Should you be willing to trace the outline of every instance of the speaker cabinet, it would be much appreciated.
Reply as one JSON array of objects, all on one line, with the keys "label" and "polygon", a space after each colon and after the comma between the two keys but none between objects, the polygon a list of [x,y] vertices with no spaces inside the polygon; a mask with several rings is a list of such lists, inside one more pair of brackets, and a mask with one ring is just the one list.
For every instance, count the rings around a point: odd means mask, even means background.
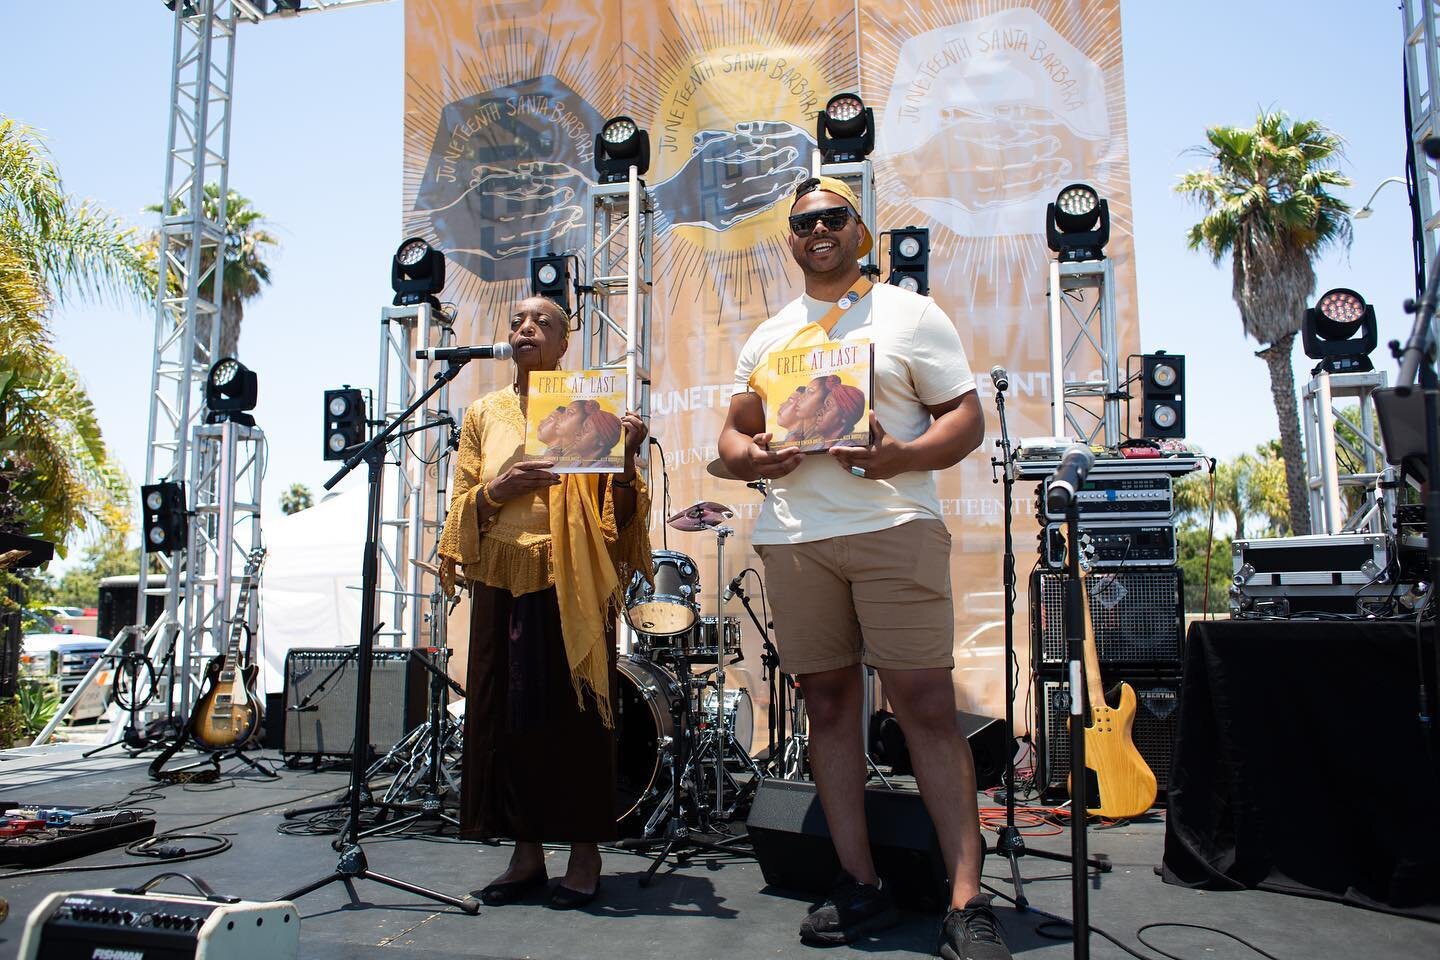
[{"label": "speaker cabinet", "polygon": [[[284,754],[294,757],[351,757],[354,733],[357,662],[355,648],[295,648],[288,651],[285,668]],[[433,655],[419,650],[385,649],[372,651],[369,746],[376,753],[385,753],[407,733],[426,718],[427,672],[415,658]]]},{"label": "speaker cabinet", "polygon": [[[757,788],[747,826],[766,883],[807,893],[828,894],[841,870],[814,782],[765,778]],[[934,827],[918,792],[866,788],[865,811],[876,870],[902,905],[931,908],[948,903],[949,892],[945,869]]]},{"label": "speaker cabinet", "polygon": [[[1174,568],[1152,569],[1133,568],[1091,574],[1088,579],[1090,620],[1098,658],[1103,665],[1178,672],[1182,663],[1184,618],[1183,607],[1183,581],[1181,572]],[[1061,666],[1069,659],[1065,629],[1065,573],[1038,570],[1030,580],[1032,638],[1036,664],[1042,667]]]},{"label": "speaker cabinet", "polygon": [[[1136,747],[1156,777],[1158,789],[1162,795],[1167,789],[1179,717],[1179,695],[1181,684],[1179,677],[1145,679],[1121,675],[1106,678],[1107,690],[1122,678],[1135,689],[1138,705],[1131,735]],[[1053,677],[1041,681],[1041,721],[1038,726],[1042,736],[1040,751],[1043,768],[1042,789],[1049,793],[1068,794],[1067,779],[1071,769],[1068,719],[1070,706],[1069,683]]]},{"label": "speaker cabinet", "polygon": [[[982,790],[1002,784],[1006,764],[1006,749],[1013,749],[1011,739],[1006,736],[1003,719],[957,711],[957,721],[970,746],[976,772],[977,788]],[[897,718],[890,711],[881,710],[872,715],[870,729],[870,747],[872,759],[889,766],[895,775],[910,775],[913,771],[905,736]]]}]

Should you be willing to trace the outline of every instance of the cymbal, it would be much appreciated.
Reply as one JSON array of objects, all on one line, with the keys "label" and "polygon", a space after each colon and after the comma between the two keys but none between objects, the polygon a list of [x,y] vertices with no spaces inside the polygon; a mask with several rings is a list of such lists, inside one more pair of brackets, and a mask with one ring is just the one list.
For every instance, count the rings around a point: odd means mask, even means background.
[{"label": "cymbal", "polygon": [[411,558],[410,562],[424,571],[436,576],[440,576],[440,570],[438,566],[423,560]]},{"label": "cymbal", "polygon": [[734,515],[733,511],[725,505],[710,501],[701,501],[677,513],[666,521],[669,526],[683,532],[698,532],[720,526]]},{"label": "cymbal", "polygon": [[717,458],[708,462],[706,466],[707,473],[719,479],[735,481],[741,479],[732,473],[722,460]]}]

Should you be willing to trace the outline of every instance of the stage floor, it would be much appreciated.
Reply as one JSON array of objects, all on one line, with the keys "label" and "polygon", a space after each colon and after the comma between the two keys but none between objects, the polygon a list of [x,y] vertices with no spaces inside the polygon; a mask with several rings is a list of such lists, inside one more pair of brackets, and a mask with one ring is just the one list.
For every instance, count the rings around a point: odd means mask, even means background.
[{"label": "stage floor", "polygon": [[[336,883],[298,900],[303,923],[300,954],[304,958],[429,958],[583,960],[649,960],[818,956],[796,936],[809,900],[767,888],[757,863],[742,859],[664,867],[648,889],[635,882],[649,864],[642,855],[607,852],[602,897],[586,910],[562,914],[537,904],[484,908],[473,917],[367,880],[356,883],[365,908],[349,907],[344,887]],[[284,807],[330,799],[346,784],[344,772],[283,771],[282,779],[267,782],[234,762],[218,784],[160,787],[146,777],[148,757],[129,759],[117,750],[84,760],[83,745],[62,745],[0,752],[0,798],[9,805],[18,801],[91,806],[119,802],[134,790],[152,795],[126,802],[155,810],[159,832],[203,832],[225,835],[234,847],[219,855],[172,866],[110,850],[59,866],[136,862],[137,866],[81,873],[54,873],[0,880],[11,914],[0,928],[0,960],[17,956],[26,916],[51,891],[134,885],[166,870],[183,870],[205,879],[219,892],[256,900],[270,899],[333,870],[336,860],[328,836],[288,836],[276,832]],[[1211,925],[1231,932],[1283,958],[1431,958],[1440,956],[1440,925],[1323,902],[1263,892],[1206,893],[1165,885],[1153,872],[1162,855],[1163,820],[1159,815],[1117,828],[1091,830],[1091,852],[1107,854],[1115,868],[1091,883],[1091,923],[1143,952],[1134,935],[1141,925],[1161,921]],[[370,866],[377,871],[459,896],[475,892],[504,868],[510,848],[412,836],[365,841]],[[823,951],[826,958],[858,957],[883,952],[905,957],[933,954],[939,915],[908,913],[901,927],[870,941]],[[1164,950],[1188,958],[1245,958],[1258,956],[1224,937],[1194,929],[1161,929],[1145,935]],[[1036,908],[1068,916],[1070,899],[1069,875],[1060,864],[1033,858],[1021,861],[1027,894]],[[1037,933],[1042,918],[996,903],[1012,953],[1036,958],[1069,957],[1072,946]],[[985,883],[1012,894],[1006,865],[992,855],[985,864]],[[1028,840],[1034,848],[1068,850],[1068,834]],[[1124,954],[1096,936],[1091,951],[1098,958]],[[552,877],[564,873],[563,852],[550,853]]]}]

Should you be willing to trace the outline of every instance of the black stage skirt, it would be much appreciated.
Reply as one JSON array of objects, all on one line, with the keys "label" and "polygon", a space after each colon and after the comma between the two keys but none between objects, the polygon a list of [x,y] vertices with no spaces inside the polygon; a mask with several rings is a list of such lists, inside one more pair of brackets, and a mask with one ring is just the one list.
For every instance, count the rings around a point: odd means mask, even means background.
[{"label": "black stage skirt", "polygon": [[[461,835],[468,839],[502,838],[534,842],[609,842],[618,837],[615,807],[615,731],[604,726],[589,691],[582,711],[572,686],[554,588],[516,598],[507,592],[476,583],[472,590],[461,806]],[[616,701],[613,637],[609,637],[612,703]]]}]

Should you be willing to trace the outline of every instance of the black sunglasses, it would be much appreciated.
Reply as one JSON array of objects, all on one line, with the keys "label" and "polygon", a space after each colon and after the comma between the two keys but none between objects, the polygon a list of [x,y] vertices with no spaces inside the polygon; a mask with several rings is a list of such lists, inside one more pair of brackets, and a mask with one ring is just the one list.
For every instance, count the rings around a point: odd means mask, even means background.
[{"label": "black sunglasses", "polygon": [[836,232],[845,228],[851,217],[851,210],[847,207],[835,207],[789,216],[790,230],[797,236],[803,238],[810,236],[818,223],[823,223],[829,232]]}]

